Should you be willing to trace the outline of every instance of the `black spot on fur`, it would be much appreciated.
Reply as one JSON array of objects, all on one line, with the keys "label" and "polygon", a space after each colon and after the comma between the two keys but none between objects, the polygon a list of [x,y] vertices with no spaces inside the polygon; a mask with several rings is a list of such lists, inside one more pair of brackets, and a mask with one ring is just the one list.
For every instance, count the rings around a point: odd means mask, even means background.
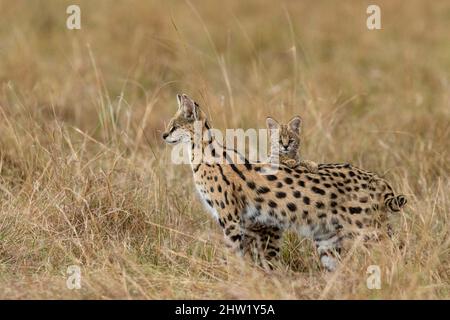
[{"label": "black spot on fur", "polygon": [[313,186],[311,190],[316,193],[318,194],[325,195],[325,191],[324,190],[319,188],[315,186]]},{"label": "black spot on fur", "polygon": [[296,205],[293,203],[289,202],[288,204],[287,202],[287,207],[291,212],[295,212],[297,209]]},{"label": "black spot on fur", "polygon": [[277,207],[277,203],[273,202],[275,201],[269,200],[268,205],[272,208],[276,208]]},{"label": "black spot on fur", "polygon": [[359,199],[361,203],[367,203],[368,202],[368,198],[369,197],[366,196],[362,197]]},{"label": "black spot on fur", "polygon": [[264,186],[262,187],[257,188],[257,190],[256,190],[258,194],[264,194],[269,192],[270,190],[270,189]]},{"label": "black spot on fur", "polygon": [[281,199],[286,197],[286,193],[284,192],[276,192],[276,194],[275,194],[277,198]]},{"label": "black spot on fur", "polygon": [[358,207],[350,207],[349,210],[350,213],[353,214],[360,214],[362,212],[362,208]]},{"label": "black spot on fur", "polygon": [[315,204],[317,209],[321,209],[325,207],[324,203],[320,201],[317,201],[319,202],[315,202],[317,203]]},{"label": "black spot on fur", "polygon": [[241,240],[241,235],[237,234],[238,235],[234,235],[229,238],[234,242],[239,241],[237,240]]},{"label": "black spot on fur", "polygon": [[288,173],[290,173],[288,174],[292,173],[292,170],[290,168],[284,167],[283,166],[283,170]]}]

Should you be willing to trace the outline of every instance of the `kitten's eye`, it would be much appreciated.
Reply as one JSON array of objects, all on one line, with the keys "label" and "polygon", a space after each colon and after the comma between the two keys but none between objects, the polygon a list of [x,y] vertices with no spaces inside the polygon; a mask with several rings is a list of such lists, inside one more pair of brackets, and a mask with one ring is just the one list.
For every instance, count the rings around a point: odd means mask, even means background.
[{"label": "kitten's eye", "polygon": [[290,139],[289,141],[290,145],[292,143],[294,143],[294,139]]}]

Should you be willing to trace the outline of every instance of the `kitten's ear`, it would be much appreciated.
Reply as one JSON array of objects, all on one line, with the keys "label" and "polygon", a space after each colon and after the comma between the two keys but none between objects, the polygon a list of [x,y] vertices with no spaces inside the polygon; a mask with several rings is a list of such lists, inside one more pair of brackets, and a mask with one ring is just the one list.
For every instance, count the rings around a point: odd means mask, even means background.
[{"label": "kitten's ear", "polygon": [[291,130],[299,134],[300,132],[302,120],[301,119],[299,116],[296,116],[289,121],[288,125]]},{"label": "kitten's ear", "polygon": [[187,94],[183,94],[181,95],[177,94],[177,99],[179,107],[179,110],[181,110],[185,118],[191,120],[199,120],[199,107],[197,103],[186,95]]},{"label": "kitten's ear", "polygon": [[268,117],[266,120],[266,124],[268,129],[270,130],[274,130],[279,129],[279,125],[277,121],[272,118]]}]

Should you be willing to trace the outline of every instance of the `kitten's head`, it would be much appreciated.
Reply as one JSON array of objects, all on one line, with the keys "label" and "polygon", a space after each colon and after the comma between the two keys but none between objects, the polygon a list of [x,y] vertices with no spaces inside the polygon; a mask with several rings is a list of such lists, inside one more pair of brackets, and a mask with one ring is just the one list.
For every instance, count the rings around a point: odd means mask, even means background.
[{"label": "kitten's head", "polygon": [[[266,121],[267,126],[271,133],[270,135],[271,147],[272,155],[275,151],[279,156],[291,158],[295,158],[297,154],[300,147],[300,137],[301,119],[298,115],[290,120],[288,124],[280,124],[275,120],[269,117]],[[278,132],[278,134],[274,133]]]}]

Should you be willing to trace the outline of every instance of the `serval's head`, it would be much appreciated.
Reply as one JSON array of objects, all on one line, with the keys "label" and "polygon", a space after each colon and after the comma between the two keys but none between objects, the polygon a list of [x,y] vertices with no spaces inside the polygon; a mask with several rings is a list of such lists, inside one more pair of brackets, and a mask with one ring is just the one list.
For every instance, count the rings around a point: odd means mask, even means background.
[{"label": "serval's head", "polygon": [[206,124],[206,116],[200,109],[199,105],[185,94],[177,95],[178,106],[178,110],[168,124],[166,130],[162,135],[162,137],[167,144],[177,144],[181,142],[189,142],[193,139],[195,132],[198,128],[203,131]]},{"label": "serval's head", "polygon": [[[301,118],[298,116],[292,118],[287,125],[283,124],[280,125],[277,121],[269,117],[266,121],[267,126],[271,133],[270,138],[271,148],[271,152],[272,156],[279,156],[285,158],[295,158],[297,154],[300,147],[300,134]],[[277,132],[279,134],[274,134]]]}]

